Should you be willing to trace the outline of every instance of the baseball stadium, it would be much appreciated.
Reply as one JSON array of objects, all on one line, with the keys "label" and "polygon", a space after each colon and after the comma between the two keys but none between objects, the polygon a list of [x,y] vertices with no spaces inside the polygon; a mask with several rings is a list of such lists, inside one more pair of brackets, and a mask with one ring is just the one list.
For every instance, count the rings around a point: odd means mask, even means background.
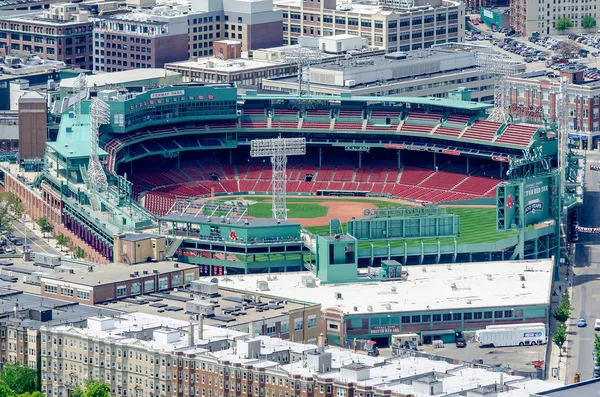
[{"label": "baseball stadium", "polygon": [[[115,234],[127,232],[158,233],[169,237],[165,256],[200,266],[201,275],[217,275],[312,270],[325,282],[343,282],[355,278],[357,268],[378,267],[396,261],[404,265],[509,260],[559,257],[562,238],[571,236],[570,228],[561,228],[561,204],[567,206],[569,217],[575,220],[581,194],[575,181],[579,158],[569,150],[564,180],[558,169],[559,147],[555,125],[488,121],[487,114],[493,105],[471,102],[469,90],[459,89],[442,98],[271,95],[248,91],[243,94],[230,84],[180,84],[140,92],[100,91],[92,98],[87,97],[62,114],[57,140],[46,144],[45,168],[29,186],[4,174],[5,189],[39,196],[57,230],[66,232],[86,248],[86,258],[104,264],[113,261]],[[349,264],[348,271],[327,271],[334,264]],[[561,188],[565,193],[564,204],[560,200]]]}]

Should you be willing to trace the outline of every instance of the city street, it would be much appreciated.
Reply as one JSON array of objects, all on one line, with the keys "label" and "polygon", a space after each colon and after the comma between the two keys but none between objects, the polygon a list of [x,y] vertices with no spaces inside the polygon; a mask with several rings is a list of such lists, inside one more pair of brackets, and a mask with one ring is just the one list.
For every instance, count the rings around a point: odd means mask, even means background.
[{"label": "city street", "polygon": [[[33,231],[29,228],[24,226],[22,223],[15,221],[13,224],[13,234],[17,237],[25,239],[25,229],[27,229],[26,235],[27,237],[25,242],[24,240],[24,245],[30,246],[33,252],[41,252],[51,254],[59,255],[60,253],[54,248],[49,245],[47,241],[39,236]],[[17,247],[21,253],[23,247]]]},{"label": "city street", "polygon": [[[567,383],[572,383],[576,371],[581,374],[581,380],[588,380],[592,378],[593,372],[593,351],[594,331],[593,327],[595,319],[600,317],[600,235],[586,234],[580,234],[580,241],[576,248],[574,268],[572,314],[570,321],[570,346],[567,379]],[[586,184],[586,191],[584,199],[584,205],[580,208],[579,221],[580,226],[592,226],[597,227],[600,223],[600,214],[598,206],[600,198],[600,172],[589,170],[589,164],[600,161],[600,152],[588,152],[587,157]],[[576,323],[579,317],[585,317],[589,325],[585,328],[577,328]]]}]

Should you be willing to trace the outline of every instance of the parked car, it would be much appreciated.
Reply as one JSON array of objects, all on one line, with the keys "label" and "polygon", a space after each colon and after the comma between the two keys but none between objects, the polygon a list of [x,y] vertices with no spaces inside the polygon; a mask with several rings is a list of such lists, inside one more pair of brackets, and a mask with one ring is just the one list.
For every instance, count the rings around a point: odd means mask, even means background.
[{"label": "parked car", "polygon": [[579,327],[586,327],[587,325],[586,319],[582,317],[578,320],[577,325]]},{"label": "parked car", "polygon": [[594,330],[596,330],[596,331],[600,330],[600,319],[596,319],[595,322],[594,326]]},{"label": "parked car", "polygon": [[15,252],[13,248],[11,247],[7,247],[3,250],[5,250],[5,253],[9,254],[13,254]]}]

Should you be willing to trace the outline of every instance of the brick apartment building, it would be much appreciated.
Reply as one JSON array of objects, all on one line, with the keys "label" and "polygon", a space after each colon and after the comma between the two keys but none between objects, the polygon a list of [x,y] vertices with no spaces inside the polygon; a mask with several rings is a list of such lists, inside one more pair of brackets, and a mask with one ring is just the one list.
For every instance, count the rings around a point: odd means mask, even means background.
[{"label": "brick apartment building", "polygon": [[282,12],[273,9],[273,0],[251,1],[247,0],[200,1],[191,3],[192,10],[184,13],[175,8],[165,12],[164,7],[148,9],[138,9],[99,20],[95,23],[93,40],[94,70],[109,72],[143,68],[162,68],[166,63],[186,60],[193,57],[213,56],[213,42],[225,39],[240,41],[242,51],[278,46],[282,44]]},{"label": "brick apartment building", "polygon": [[0,17],[0,55],[11,55],[34,54],[43,59],[60,61],[78,68],[91,70],[93,64],[91,36],[94,24],[89,19],[89,12],[80,10],[78,4],[53,4],[48,10],[44,10],[40,16]]},{"label": "brick apartment building", "polygon": [[[569,117],[571,130],[576,131],[576,139],[580,139],[580,144],[583,149],[597,148],[600,137],[600,81],[585,81],[583,72],[561,72],[561,77],[569,78],[570,84]],[[560,83],[558,79],[552,79],[542,76],[533,78],[513,77],[507,78],[509,93],[509,100],[513,117],[522,115],[524,109],[539,109],[539,113],[549,122],[556,122],[556,108],[559,97]],[[538,120],[524,120],[526,121],[542,121]]]}]

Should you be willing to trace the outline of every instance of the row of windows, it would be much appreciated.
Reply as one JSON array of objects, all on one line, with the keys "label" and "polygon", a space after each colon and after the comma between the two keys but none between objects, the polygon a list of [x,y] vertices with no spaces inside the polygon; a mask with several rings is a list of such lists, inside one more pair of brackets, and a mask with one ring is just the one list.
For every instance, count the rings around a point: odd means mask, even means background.
[{"label": "row of windows", "polygon": [[[413,324],[437,322],[464,321],[501,319],[510,318],[520,318],[524,315],[522,310],[514,310],[504,310],[477,312],[455,313],[450,312],[446,313],[435,314],[396,316],[376,318],[369,319],[370,326],[378,325],[403,324]],[[362,326],[362,319],[351,319],[351,327],[358,328]]]}]

